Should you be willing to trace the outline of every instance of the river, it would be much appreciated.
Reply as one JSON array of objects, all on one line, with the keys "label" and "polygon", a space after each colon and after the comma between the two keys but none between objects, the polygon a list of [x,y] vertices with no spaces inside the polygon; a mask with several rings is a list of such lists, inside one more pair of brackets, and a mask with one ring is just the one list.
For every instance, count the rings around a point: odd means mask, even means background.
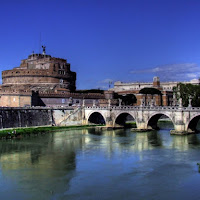
[{"label": "river", "polygon": [[200,175],[197,164],[200,160],[200,134],[184,136],[170,136],[171,124],[164,123],[159,131],[145,132],[133,132],[129,129],[123,130],[95,131],[95,129],[86,129],[59,131],[36,136],[12,140],[4,140],[0,141],[0,199],[17,200],[99,200],[120,200],[124,199],[129,200],[157,200],[190,199],[195,200],[200,199]]}]

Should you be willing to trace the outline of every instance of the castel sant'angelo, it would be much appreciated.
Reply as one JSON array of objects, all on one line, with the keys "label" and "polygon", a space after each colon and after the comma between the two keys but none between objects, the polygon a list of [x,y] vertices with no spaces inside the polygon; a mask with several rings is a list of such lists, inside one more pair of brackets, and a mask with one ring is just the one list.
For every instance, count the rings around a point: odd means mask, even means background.
[{"label": "castel sant'angelo", "polygon": [[68,91],[75,91],[76,87],[76,73],[70,70],[70,64],[66,60],[58,58],[50,57],[52,56],[46,54],[44,49],[43,54],[32,54],[28,56],[28,58],[21,61],[21,65],[11,70],[7,70],[2,72],[2,76],[3,84],[2,89],[12,92],[17,91],[39,91],[43,92],[48,91],[54,91],[59,88],[63,88],[63,90]]},{"label": "castel sant'angelo", "polygon": [[11,70],[7,70],[2,72],[2,84],[0,90],[0,106],[13,107],[36,106],[55,106],[66,105],[81,104],[83,100],[89,105],[96,103],[99,103],[100,99],[102,103],[105,102],[105,94],[99,93],[81,93],[76,91],[76,73],[70,70],[70,65],[65,59],[52,57],[46,54],[45,46],[42,46],[43,50],[43,54],[37,54],[33,53],[29,55],[27,59],[23,59],[19,67],[16,67]]},{"label": "castel sant'angelo", "polygon": [[[43,50],[42,54],[38,54],[32,53],[27,59],[23,59],[19,67],[16,67],[11,70],[6,70],[2,72],[2,84],[0,87],[0,107],[15,107],[38,106],[77,106],[84,105],[88,106],[129,105],[170,105],[172,104],[173,92],[173,87],[177,86],[178,82],[160,82],[159,77],[154,77],[153,82],[143,83],[136,82],[130,83],[124,83],[119,81],[114,83],[114,87],[104,91],[96,89],[92,90],[76,90],[76,73],[71,71],[70,66],[66,59],[56,58],[46,54],[46,47],[42,46]],[[144,94],[140,92],[144,88],[155,88],[160,91],[160,95]],[[130,94],[135,96],[136,101],[132,102],[128,101],[131,104],[127,104],[122,101],[123,97]],[[199,84],[199,82],[189,82],[192,84]]]}]

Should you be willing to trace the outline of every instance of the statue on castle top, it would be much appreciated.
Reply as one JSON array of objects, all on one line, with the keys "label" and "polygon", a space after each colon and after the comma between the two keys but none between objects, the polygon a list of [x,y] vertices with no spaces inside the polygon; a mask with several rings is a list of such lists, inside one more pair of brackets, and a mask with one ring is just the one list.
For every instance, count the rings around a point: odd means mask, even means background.
[{"label": "statue on castle top", "polygon": [[46,53],[46,46],[42,46],[43,50],[43,55],[47,54]]}]

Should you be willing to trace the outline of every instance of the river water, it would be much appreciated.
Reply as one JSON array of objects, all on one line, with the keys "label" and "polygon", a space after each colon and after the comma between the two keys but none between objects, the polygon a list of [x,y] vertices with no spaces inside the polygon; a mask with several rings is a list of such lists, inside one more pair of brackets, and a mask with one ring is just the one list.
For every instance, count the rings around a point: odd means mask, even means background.
[{"label": "river water", "polygon": [[185,136],[170,136],[170,130],[173,126],[165,123],[160,131],[144,132],[133,132],[129,129],[123,130],[95,131],[95,129],[85,129],[61,131],[30,137],[12,140],[0,141],[0,199],[17,200],[61,200],[65,199],[70,200],[120,200],[124,199],[129,200],[157,200],[190,199],[195,200],[200,199],[200,175],[197,164],[200,160],[200,134]]}]

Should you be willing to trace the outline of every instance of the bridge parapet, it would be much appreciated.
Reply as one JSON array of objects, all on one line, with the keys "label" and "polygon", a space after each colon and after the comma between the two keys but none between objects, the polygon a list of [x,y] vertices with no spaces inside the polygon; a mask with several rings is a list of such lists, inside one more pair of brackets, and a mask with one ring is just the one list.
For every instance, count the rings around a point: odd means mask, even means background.
[{"label": "bridge parapet", "polygon": [[173,111],[171,110],[180,111],[198,111],[196,112],[200,111],[200,107],[186,107],[170,106],[142,106],[144,107],[138,106],[102,106],[104,107],[98,106],[90,106],[92,107],[86,106],[85,109],[94,110],[111,110],[109,109],[114,110],[146,110],[155,111],[153,110],[157,111],[162,110],[160,111],[166,110]]}]

